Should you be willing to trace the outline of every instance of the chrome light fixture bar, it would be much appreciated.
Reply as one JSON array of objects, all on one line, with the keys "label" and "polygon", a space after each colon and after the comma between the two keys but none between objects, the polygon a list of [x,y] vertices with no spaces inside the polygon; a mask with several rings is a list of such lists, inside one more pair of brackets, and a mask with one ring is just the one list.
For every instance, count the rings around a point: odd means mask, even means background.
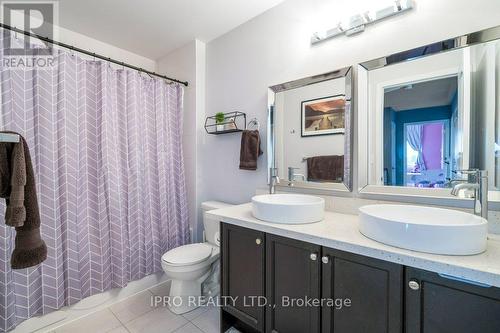
[{"label": "chrome light fixture bar", "polygon": [[340,22],[333,28],[323,32],[317,32],[312,35],[311,40],[311,44],[316,44],[331,38],[344,34],[347,36],[351,36],[363,32],[366,25],[374,23],[384,19],[404,12],[413,8],[413,0],[394,0],[394,3],[390,6],[376,10],[366,12],[361,14],[357,14],[349,18],[349,19],[346,23]]}]

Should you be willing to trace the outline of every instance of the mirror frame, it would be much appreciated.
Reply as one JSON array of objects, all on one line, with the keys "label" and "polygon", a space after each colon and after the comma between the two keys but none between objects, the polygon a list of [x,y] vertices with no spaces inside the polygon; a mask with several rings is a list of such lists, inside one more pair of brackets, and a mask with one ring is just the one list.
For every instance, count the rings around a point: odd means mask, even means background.
[{"label": "mirror frame", "polygon": [[[352,66],[330,72],[300,79],[272,86],[268,88],[268,124],[267,143],[268,177],[270,168],[274,168],[276,164],[275,146],[276,142],[274,125],[276,120],[275,99],[275,95],[278,93],[338,78],[345,78],[345,96],[346,100],[345,107],[345,123],[346,133],[344,134],[347,141],[344,144],[344,181],[341,183],[318,183],[303,181],[294,181],[293,188],[327,191],[351,192],[353,187],[353,148],[354,113],[352,99],[353,93]],[[276,187],[283,189],[288,189],[293,187],[283,184],[276,184]]]},{"label": "mirror frame", "polygon": [[[369,184],[369,169],[373,165],[374,161],[370,159],[368,139],[370,140],[371,127],[369,123],[369,115],[373,107],[370,107],[368,97],[369,84],[368,79],[368,71],[404,62],[415,60],[445,52],[500,39],[500,26],[495,27],[430,44],[368,61],[358,64],[358,126],[357,130],[358,138],[358,192],[364,194],[372,194],[388,196],[395,195],[399,196],[432,198],[441,199],[463,200],[465,199],[452,196],[449,188],[439,189],[376,185]],[[500,191],[494,191],[490,190],[488,194],[490,202],[500,202]],[[425,54],[415,57],[415,51],[427,48]],[[442,45],[442,50],[436,51],[430,46]]]}]

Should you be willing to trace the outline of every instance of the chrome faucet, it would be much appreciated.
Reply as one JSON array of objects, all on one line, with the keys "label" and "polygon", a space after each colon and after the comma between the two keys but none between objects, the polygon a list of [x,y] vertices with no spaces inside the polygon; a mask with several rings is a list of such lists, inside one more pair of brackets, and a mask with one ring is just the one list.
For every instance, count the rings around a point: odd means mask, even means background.
[{"label": "chrome faucet", "polygon": [[292,186],[295,184],[293,183],[297,177],[301,177],[304,182],[305,180],[305,175],[295,173],[295,170],[297,170],[300,168],[288,167],[288,186]]},{"label": "chrome faucet", "polygon": [[274,194],[275,192],[275,185],[280,183],[280,179],[278,175],[278,169],[276,168],[270,168],[269,177],[269,194]]},{"label": "chrome faucet", "polygon": [[[467,181],[453,180],[454,182],[459,181],[460,183],[453,186],[451,194],[458,197],[460,190],[464,189],[467,190],[474,190],[474,214],[482,217],[486,219],[488,218],[488,174],[486,170],[462,170],[457,172],[469,175],[469,180]],[[473,179],[471,182],[471,178]]]}]

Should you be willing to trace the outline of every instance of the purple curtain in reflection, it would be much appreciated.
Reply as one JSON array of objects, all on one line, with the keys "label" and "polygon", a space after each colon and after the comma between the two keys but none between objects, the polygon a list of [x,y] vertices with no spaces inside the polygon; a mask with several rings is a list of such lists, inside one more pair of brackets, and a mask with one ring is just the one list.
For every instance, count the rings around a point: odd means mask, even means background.
[{"label": "purple curtain in reflection", "polygon": [[424,126],[420,124],[406,126],[407,136],[407,141],[412,149],[418,153],[417,160],[416,162],[418,167],[419,171],[425,171],[426,167],[423,155],[423,147],[422,143],[423,139],[423,130]]},{"label": "purple curtain in reflection", "polygon": [[[13,249],[14,230],[0,223],[0,331],[10,330],[26,318],[52,311],[108,289],[125,286],[129,282],[161,270],[161,256],[165,251],[189,242],[188,215],[181,140],[183,87],[131,71],[112,68],[108,62],[87,60],[65,51],[55,51],[55,66],[51,68],[21,68],[1,67],[1,100],[0,129],[20,132],[27,140],[33,161],[40,207],[42,236],[48,247],[48,259],[37,267],[20,270],[10,270],[10,256]],[[9,34],[2,31],[0,63],[3,63],[4,38],[9,38]],[[5,204],[0,202],[0,221],[4,221]]]}]

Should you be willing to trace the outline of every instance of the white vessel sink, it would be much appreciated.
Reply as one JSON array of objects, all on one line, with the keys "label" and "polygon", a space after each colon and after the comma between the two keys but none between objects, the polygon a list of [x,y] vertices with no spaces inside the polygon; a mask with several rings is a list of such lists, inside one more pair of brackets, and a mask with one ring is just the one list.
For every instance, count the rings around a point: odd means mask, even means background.
[{"label": "white vessel sink", "polygon": [[252,198],[252,211],[255,218],[268,222],[284,224],[302,224],[318,222],[324,219],[325,200],[315,196],[296,194],[273,194],[271,195],[257,195]]},{"label": "white vessel sink", "polygon": [[483,218],[464,212],[453,210],[427,207],[398,205],[381,204],[360,207],[359,229],[361,233],[367,237],[382,243],[406,249],[436,254],[453,255],[472,255],[486,251],[488,222]]}]

